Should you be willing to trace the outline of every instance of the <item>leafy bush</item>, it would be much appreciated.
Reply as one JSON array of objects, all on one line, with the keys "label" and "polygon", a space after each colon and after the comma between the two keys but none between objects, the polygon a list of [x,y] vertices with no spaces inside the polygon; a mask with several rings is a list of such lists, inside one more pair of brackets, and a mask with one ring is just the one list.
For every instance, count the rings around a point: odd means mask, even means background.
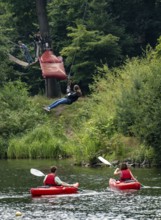
[{"label": "leafy bush", "polygon": [[138,60],[136,59],[126,65],[124,69],[124,75],[122,74],[123,79],[124,77],[124,87],[121,92],[121,98],[117,102],[117,110],[116,115],[118,130],[127,135],[132,135],[139,138],[143,142],[157,150],[161,151],[160,147],[161,145],[160,128],[161,130],[161,96],[160,92],[161,88],[161,77],[160,72],[161,64],[159,59],[146,59]]},{"label": "leafy bush", "polygon": [[40,124],[44,122],[45,116],[44,114],[41,114],[41,110],[39,106],[39,105],[34,103],[34,100],[31,100],[28,96],[28,92],[25,84],[19,81],[14,81],[16,82],[9,82],[6,84],[4,86],[1,90],[0,97],[1,106],[0,107],[0,134],[2,138],[3,141],[0,143],[5,143],[5,146],[7,146],[8,141],[11,137],[15,136],[19,136],[26,132],[30,130],[35,126],[40,123]]},{"label": "leafy bush", "polygon": [[[160,163],[160,159],[156,156],[161,153],[161,138],[160,134],[161,126],[161,79],[160,71],[161,67],[160,59],[154,57],[152,52],[150,51],[141,59],[136,58],[128,61],[120,68],[116,68],[110,71],[105,66],[103,69],[99,68],[100,71],[104,77],[97,77],[94,84],[91,86],[92,92],[91,96],[86,102],[85,106],[82,106],[81,114],[83,114],[83,110],[86,118],[86,122],[82,122],[76,140],[80,149],[77,154],[80,152],[79,158],[89,158],[88,147],[97,155],[98,153],[107,154],[114,159],[132,155],[131,149],[126,147],[124,140],[120,140],[120,136],[133,137],[146,147],[147,145],[147,150],[143,151],[140,147],[140,154],[142,159],[145,160],[150,151],[148,146],[152,147],[153,151],[152,155],[157,159],[157,163]],[[137,149],[139,152],[139,142],[137,145]],[[92,152],[90,156],[94,155]]]},{"label": "leafy bush", "polygon": [[52,127],[48,124],[44,125],[38,126],[36,128],[26,134],[25,134],[21,137],[17,138],[13,138],[9,140],[8,157],[11,158],[29,158],[33,159],[42,158],[56,158],[67,157],[68,155],[66,152],[64,140],[63,138],[61,139],[57,137],[56,131],[54,132]]}]

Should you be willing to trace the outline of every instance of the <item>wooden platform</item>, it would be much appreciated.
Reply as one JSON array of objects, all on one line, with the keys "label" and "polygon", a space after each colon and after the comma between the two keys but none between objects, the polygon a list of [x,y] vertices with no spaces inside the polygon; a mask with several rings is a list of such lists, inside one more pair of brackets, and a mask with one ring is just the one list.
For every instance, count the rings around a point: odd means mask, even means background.
[{"label": "wooden platform", "polygon": [[30,64],[17,58],[10,54],[8,54],[9,56],[9,60],[18,64],[24,67],[27,67],[35,64],[35,62],[36,64],[38,60],[37,60],[34,62],[30,63]]}]

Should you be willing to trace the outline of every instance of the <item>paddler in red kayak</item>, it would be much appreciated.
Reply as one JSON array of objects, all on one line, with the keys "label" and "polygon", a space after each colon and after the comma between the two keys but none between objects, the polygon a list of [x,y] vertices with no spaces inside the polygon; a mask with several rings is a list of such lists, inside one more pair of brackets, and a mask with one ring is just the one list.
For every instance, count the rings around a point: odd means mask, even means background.
[{"label": "paddler in red kayak", "polygon": [[57,175],[56,177],[56,173],[57,167],[56,166],[52,166],[50,169],[51,173],[50,173],[47,175],[45,177],[43,182],[45,186],[71,186],[78,187],[78,183],[73,184],[69,184],[65,182],[61,181],[61,180]]},{"label": "paddler in red kayak", "polygon": [[120,166],[120,168],[118,168],[114,171],[114,175],[120,175],[120,177],[119,181],[125,181],[132,180],[137,181],[134,177],[132,173],[128,167],[126,163],[122,163]]}]

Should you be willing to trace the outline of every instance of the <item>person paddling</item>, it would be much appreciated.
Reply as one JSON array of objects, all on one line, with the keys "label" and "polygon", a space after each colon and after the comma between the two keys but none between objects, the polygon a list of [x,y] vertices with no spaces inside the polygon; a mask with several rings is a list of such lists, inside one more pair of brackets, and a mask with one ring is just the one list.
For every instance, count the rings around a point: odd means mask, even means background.
[{"label": "person paddling", "polygon": [[56,166],[52,166],[50,169],[51,173],[50,173],[47,175],[45,177],[43,181],[44,185],[47,186],[73,186],[75,187],[78,183],[73,184],[69,184],[65,182],[62,181],[56,174],[57,168]]},{"label": "person paddling", "polygon": [[123,181],[127,181],[132,180],[137,181],[128,167],[126,163],[122,163],[120,166],[120,168],[118,168],[114,171],[114,175],[120,175],[120,179],[118,180]]}]

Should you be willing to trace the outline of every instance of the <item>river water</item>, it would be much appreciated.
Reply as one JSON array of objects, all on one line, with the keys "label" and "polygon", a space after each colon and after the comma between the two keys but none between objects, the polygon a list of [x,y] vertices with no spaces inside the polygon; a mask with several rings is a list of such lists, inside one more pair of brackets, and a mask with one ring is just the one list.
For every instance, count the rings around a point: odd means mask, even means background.
[{"label": "river water", "polygon": [[[64,219],[68,220],[113,220],[111,219],[122,220],[126,219],[131,220],[139,219],[140,220],[161,219],[161,169],[132,169],[134,176],[145,186],[137,192],[125,193],[113,192],[108,187],[108,181],[111,176],[112,178],[114,169],[105,167],[101,168],[85,168],[73,166],[72,161],[34,160],[2,160],[0,163],[0,172],[1,176],[0,181],[0,220],[21,220],[60,220]],[[79,182],[80,184],[79,194],[53,196],[47,197],[32,198],[29,191],[31,187],[36,187],[42,185],[43,177],[36,177],[30,174],[30,168],[35,168],[40,170],[45,173],[49,173],[49,167],[56,164],[58,168],[58,175],[62,180],[70,183]],[[21,212],[22,216],[16,216],[17,211]]]}]

